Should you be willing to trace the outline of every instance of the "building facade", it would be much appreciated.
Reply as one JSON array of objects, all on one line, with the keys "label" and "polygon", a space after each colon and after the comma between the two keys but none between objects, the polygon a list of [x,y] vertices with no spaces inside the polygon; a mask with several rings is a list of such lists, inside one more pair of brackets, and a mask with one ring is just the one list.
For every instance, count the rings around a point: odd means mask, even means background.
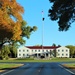
[{"label": "building facade", "polygon": [[69,48],[64,47],[60,47],[56,49],[57,57],[68,57],[69,59],[70,55],[70,51]]},{"label": "building facade", "polygon": [[51,46],[42,46],[44,47],[40,46],[25,46],[18,48],[17,53],[17,58],[22,58],[31,57],[40,58],[44,58],[57,57],[69,57],[69,49],[65,47]]}]

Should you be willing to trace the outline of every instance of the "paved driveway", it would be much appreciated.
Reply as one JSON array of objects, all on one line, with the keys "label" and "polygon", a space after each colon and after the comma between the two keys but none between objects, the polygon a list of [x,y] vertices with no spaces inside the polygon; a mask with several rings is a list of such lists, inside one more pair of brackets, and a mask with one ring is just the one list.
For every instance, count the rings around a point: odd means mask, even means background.
[{"label": "paved driveway", "polygon": [[75,75],[75,73],[71,71],[68,69],[63,68],[60,64],[61,63],[25,63],[25,65],[20,67],[16,69],[10,70],[0,74],[1,75]]}]

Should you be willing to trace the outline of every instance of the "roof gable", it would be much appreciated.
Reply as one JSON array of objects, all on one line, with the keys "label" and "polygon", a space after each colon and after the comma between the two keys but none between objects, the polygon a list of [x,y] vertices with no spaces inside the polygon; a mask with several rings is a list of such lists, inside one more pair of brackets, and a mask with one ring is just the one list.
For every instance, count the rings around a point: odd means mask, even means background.
[{"label": "roof gable", "polygon": [[66,46],[62,46],[56,49],[70,49],[66,47],[64,47]]}]

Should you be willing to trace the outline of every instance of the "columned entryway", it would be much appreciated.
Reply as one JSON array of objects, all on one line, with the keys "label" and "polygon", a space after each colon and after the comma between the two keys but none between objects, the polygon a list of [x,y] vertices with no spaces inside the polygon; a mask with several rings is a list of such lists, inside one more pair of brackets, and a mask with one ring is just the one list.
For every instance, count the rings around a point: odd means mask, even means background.
[{"label": "columned entryway", "polygon": [[33,57],[38,58],[49,58],[50,57],[50,53],[37,53],[33,55],[35,56]]}]

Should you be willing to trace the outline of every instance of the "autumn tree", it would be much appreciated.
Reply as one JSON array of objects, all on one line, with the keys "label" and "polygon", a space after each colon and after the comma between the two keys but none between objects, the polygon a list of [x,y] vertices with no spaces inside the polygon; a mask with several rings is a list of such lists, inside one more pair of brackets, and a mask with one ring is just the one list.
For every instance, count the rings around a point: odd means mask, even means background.
[{"label": "autumn tree", "polygon": [[73,22],[75,22],[75,0],[49,0],[50,2],[51,4],[52,2],[52,6],[50,10],[49,8],[49,14],[48,15],[52,21],[56,21],[57,20],[58,21],[59,31],[67,31]]},{"label": "autumn tree", "polygon": [[21,5],[17,3],[16,0],[0,0],[0,46],[2,46],[4,42],[8,41],[6,40],[14,42],[18,42],[22,43],[26,41],[23,40],[23,37],[27,37],[28,38],[30,36],[31,32],[36,30],[36,26],[32,27],[26,26],[27,27],[23,27],[26,25],[22,17],[22,15],[24,12],[24,10],[22,6],[19,6]]},{"label": "autumn tree", "polygon": [[[22,15],[22,14],[24,11],[23,7],[20,6],[16,1],[17,0],[5,0],[7,1],[3,0],[0,0],[0,39],[1,41],[4,40],[5,36],[6,37],[13,40],[19,40],[20,38],[21,33],[22,33],[21,29]],[[14,17],[15,21],[14,21],[12,17]],[[4,34],[4,35],[3,36],[3,34]]]}]

